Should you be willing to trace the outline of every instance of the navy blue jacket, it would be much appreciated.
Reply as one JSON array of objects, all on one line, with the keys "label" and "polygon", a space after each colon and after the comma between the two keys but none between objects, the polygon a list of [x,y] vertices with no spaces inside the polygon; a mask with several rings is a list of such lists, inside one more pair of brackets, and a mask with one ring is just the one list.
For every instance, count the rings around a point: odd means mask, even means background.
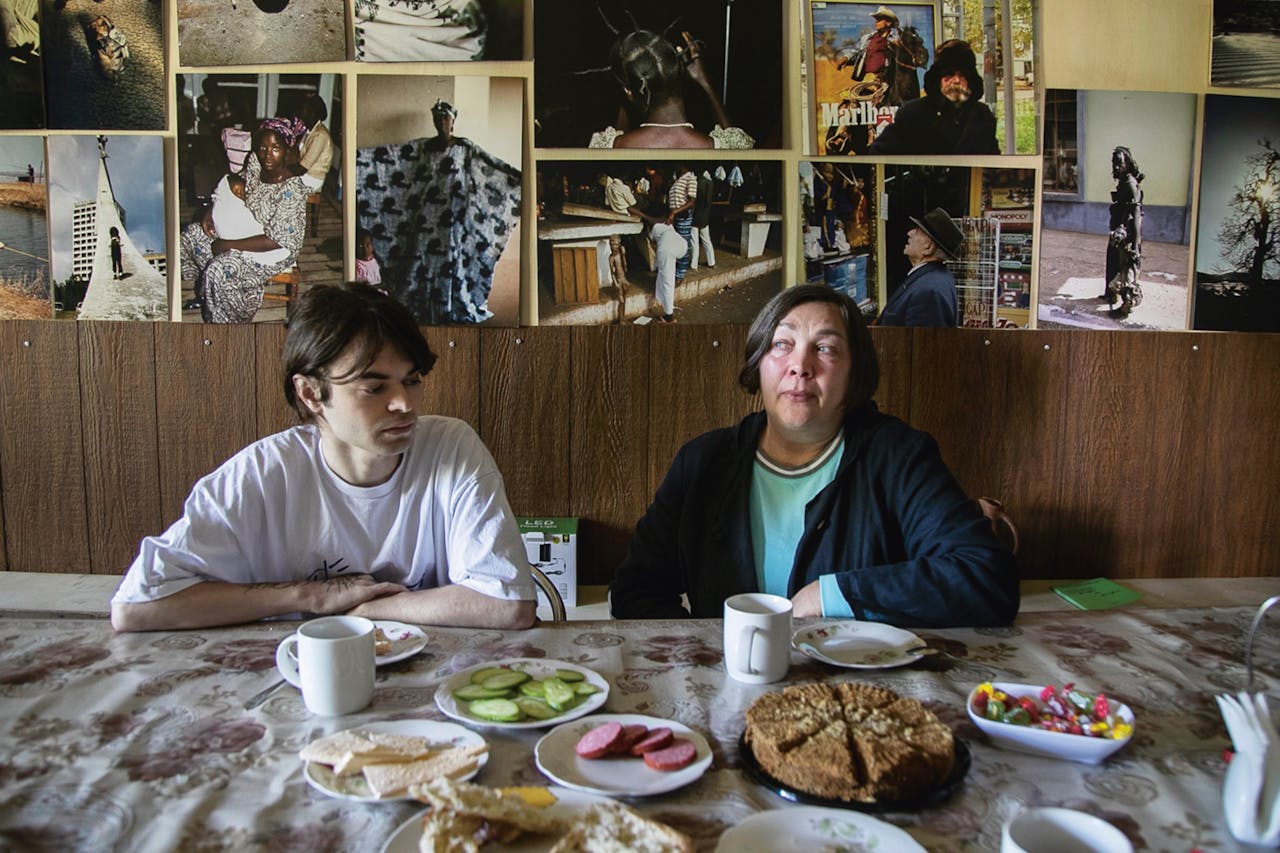
[{"label": "navy blue jacket", "polygon": [[[969,500],[943,462],[934,439],[867,403],[846,415],[844,452],[835,479],[806,506],[805,525],[786,593],[790,597],[821,575],[836,572],[839,586],[857,618],[909,627],[986,626],[1011,624],[1019,607],[1018,569],[1014,557],[996,537],[975,501]],[[750,529],[749,492],[755,453],[766,415],[758,411],[733,427],[708,432],[686,444],[678,453],[650,508],[639,522],[623,563],[618,567],[609,595],[616,618],[722,617],[724,599],[737,593],[758,591]],[[692,614],[681,605],[680,594],[687,593]]]},{"label": "navy blue jacket", "polygon": [[941,261],[933,261],[922,265],[912,271],[889,299],[877,322],[879,326],[955,327],[957,323],[957,306],[956,283],[953,275]]}]

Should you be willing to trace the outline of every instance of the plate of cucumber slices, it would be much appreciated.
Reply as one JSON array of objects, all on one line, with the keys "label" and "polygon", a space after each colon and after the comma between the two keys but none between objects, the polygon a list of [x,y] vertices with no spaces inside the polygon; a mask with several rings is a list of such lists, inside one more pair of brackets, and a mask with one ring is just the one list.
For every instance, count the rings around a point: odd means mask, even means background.
[{"label": "plate of cucumber slices", "polygon": [[579,665],[559,660],[533,658],[510,658],[476,666],[454,674],[436,690],[435,699],[438,708],[450,718],[466,723],[499,728],[541,728],[559,724],[591,713],[604,705],[609,693],[609,683],[598,672]]}]

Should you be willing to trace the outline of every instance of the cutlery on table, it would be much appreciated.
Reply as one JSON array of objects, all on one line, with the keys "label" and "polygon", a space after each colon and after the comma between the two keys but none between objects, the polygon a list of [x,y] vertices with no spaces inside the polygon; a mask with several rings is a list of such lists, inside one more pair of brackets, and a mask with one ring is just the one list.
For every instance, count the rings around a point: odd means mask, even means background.
[{"label": "cutlery on table", "polygon": [[244,710],[252,710],[265,702],[278,688],[287,683],[285,679],[282,678],[255,695],[245,702],[244,706]]}]

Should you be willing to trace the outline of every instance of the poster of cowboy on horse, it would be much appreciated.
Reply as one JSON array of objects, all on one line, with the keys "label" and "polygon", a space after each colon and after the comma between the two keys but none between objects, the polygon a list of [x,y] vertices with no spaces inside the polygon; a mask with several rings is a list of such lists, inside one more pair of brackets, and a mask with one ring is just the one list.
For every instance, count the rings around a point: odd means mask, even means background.
[{"label": "poster of cowboy on horse", "polygon": [[809,5],[813,38],[812,102],[815,112],[818,155],[865,154],[872,141],[892,120],[899,106],[920,96],[924,71],[929,67],[938,24],[935,3],[905,2],[890,5],[840,0],[813,0]]}]

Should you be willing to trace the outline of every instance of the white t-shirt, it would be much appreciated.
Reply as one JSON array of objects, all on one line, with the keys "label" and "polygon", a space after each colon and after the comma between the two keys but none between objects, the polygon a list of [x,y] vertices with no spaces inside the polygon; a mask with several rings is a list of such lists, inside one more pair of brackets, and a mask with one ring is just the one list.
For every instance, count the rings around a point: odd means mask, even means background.
[{"label": "white t-shirt", "polygon": [[390,480],[373,487],[351,486],[332,472],[322,457],[318,427],[311,425],[295,427],[251,444],[194,485],[181,518],[161,536],[145,538],[112,602],[139,603],[167,597],[199,582],[267,583],[325,579],[347,573],[365,573],[418,590],[456,583],[500,599],[536,600],[536,593],[523,544],[496,465],[476,433],[463,421],[444,417],[420,416],[412,442]]}]

